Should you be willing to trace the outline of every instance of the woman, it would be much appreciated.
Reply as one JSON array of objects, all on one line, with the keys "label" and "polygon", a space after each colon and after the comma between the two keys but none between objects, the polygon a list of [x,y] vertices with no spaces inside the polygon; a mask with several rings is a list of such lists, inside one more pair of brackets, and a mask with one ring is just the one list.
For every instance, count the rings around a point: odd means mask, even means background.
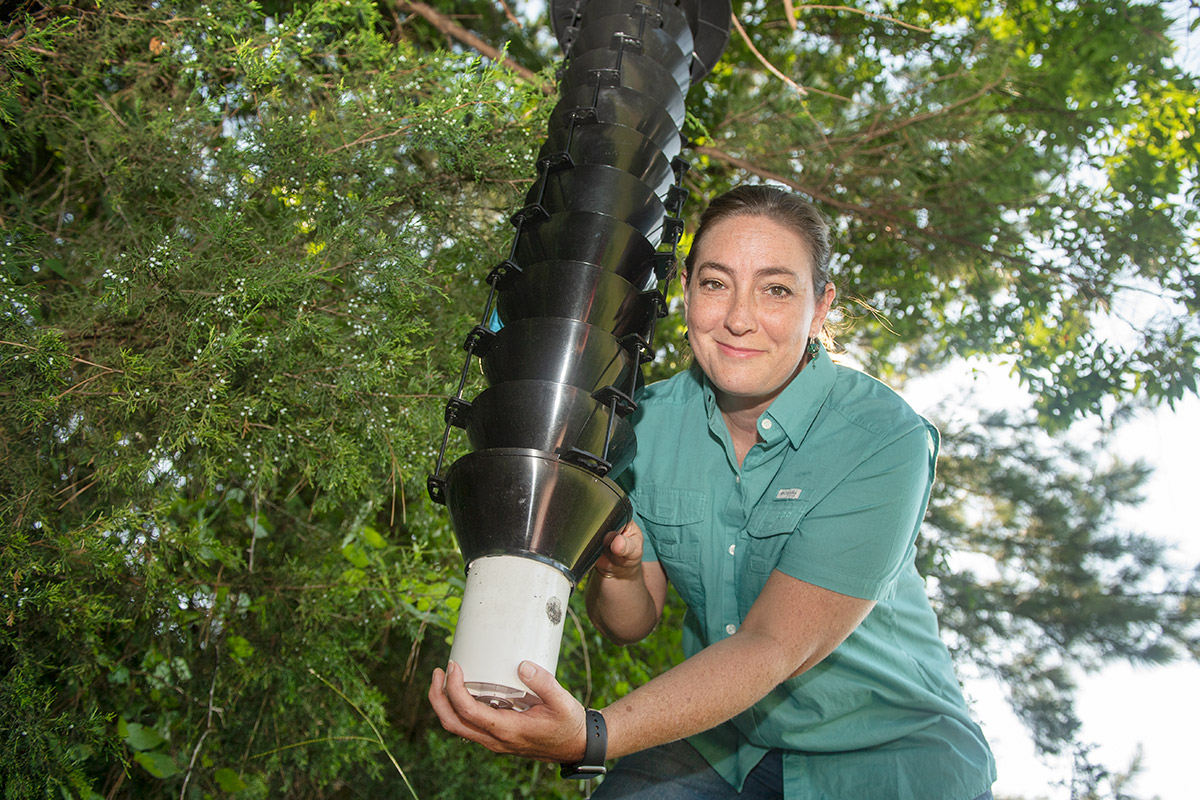
[{"label": "woman", "polygon": [[684,624],[685,661],[599,712],[586,711],[544,670],[526,661],[520,674],[546,703],[522,714],[493,710],[471,699],[456,665],[434,674],[429,697],[445,728],[497,751],[566,763],[565,772],[602,772],[602,759],[626,756],[592,796],[598,798],[784,797],[789,798],[960,800],[989,797],[996,767],[980,729],[970,720],[914,562],[914,544],[929,495],[937,447],[936,430],[875,379],[830,362],[819,338],[836,293],[829,277],[829,229],[820,213],[798,197],[769,187],[746,186],[722,195],[705,211],[681,275],[693,368],[646,389],[634,418],[639,454],[622,479],[634,503],[635,519],[609,545],[586,589],[592,622],[614,642],[631,643],[647,635],[659,621],[670,581],[689,607]]}]

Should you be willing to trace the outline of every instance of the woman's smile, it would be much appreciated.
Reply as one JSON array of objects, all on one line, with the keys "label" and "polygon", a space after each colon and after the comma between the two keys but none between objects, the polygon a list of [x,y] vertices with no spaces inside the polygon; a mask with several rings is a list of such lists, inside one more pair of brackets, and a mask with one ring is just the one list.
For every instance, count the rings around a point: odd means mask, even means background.
[{"label": "woman's smile", "polygon": [[762,354],[762,350],[739,347],[733,345],[717,342],[722,352],[730,356],[746,358]]}]

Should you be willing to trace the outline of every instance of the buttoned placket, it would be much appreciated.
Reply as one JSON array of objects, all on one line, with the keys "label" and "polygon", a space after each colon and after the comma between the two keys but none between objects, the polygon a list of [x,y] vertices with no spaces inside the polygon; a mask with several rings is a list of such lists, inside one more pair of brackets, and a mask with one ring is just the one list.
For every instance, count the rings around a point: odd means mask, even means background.
[{"label": "buttoned placket", "polygon": [[720,631],[729,636],[737,631],[736,603],[731,615],[729,597],[734,593],[729,590],[736,582],[736,537],[741,524],[743,501],[742,471],[737,462],[731,436],[712,394],[708,392],[705,397],[705,407],[708,418],[708,427],[725,454],[727,464],[733,476],[732,488],[723,505],[719,504],[715,509],[722,523],[716,529],[724,531],[727,538],[714,540],[716,550],[711,552],[718,567],[718,585],[707,590],[720,611],[716,628],[708,626],[714,621],[711,613],[706,614],[705,625],[708,637],[713,641],[722,637]]},{"label": "buttoned placket", "polygon": [[724,631],[725,635],[730,636],[736,633],[739,621],[734,593],[737,577],[737,541],[744,527],[744,512],[745,482],[743,482],[741,469],[735,467],[733,490],[726,507],[725,514],[727,519],[739,519],[738,524],[722,526],[727,538],[718,545],[724,548],[724,553],[720,557],[722,562],[719,606],[722,611],[721,617],[725,620]]},{"label": "buttoned placket", "polygon": [[[747,528],[754,506],[759,502],[784,462],[787,445],[785,433],[765,413],[758,422],[762,441],[755,443],[747,453],[741,466],[736,465],[732,449],[732,443],[726,430],[723,437],[733,474],[733,488],[722,514],[725,525],[721,526],[727,537],[719,543],[718,557],[721,564],[719,589],[715,593],[720,615],[711,621],[723,624],[723,632],[727,637],[736,633],[741,621],[737,594],[740,541],[749,536]],[[716,630],[711,635],[721,637]]]}]

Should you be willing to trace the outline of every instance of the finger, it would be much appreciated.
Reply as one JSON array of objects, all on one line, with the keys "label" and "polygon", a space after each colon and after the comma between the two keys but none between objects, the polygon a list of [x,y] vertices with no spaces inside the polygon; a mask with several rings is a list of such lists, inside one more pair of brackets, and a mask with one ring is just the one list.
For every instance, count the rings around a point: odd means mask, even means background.
[{"label": "finger", "polygon": [[586,713],[582,705],[565,689],[558,683],[551,672],[531,661],[526,660],[519,665],[518,673],[527,686],[542,698],[544,704],[526,713],[539,712],[558,719],[554,724],[558,732],[555,736],[555,748],[560,753],[550,760],[561,761],[582,759],[586,746]]},{"label": "finger", "polygon": [[500,747],[500,742],[489,734],[471,725],[461,717],[447,695],[447,673],[440,669],[434,669],[429,696],[430,702],[444,729],[453,735],[465,738],[495,750]]},{"label": "finger", "polygon": [[612,556],[621,559],[626,553],[629,546],[623,531],[615,537],[609,545],[609,549]]},{"label": "finger", "polygon": [[444,695],[458,716],[462,716],[462,709],[472,710],[473,705],[477,705],[479,701],[465,688],[465,680],[461,666],[450,660],[445,672],[445,680]]},{"label": "finger", "polygon": [[527,687],[539,696],[545,705],[555,711],[566,709],[570,709],[575,706],[582,707],[568,691],[560,685],[550,671],[532,661],[526,660],[519,665],[518,674]]},{"label": "finger", "polygon": [[[534,712],[520,712],[509,709],[497,709],[480,701],[465,688],[462,666],[452,661],[447,667],[446,700],[453,716],[453,732],[483,745],[494,752],[538,757],[536,750],[530,750],[529,734],[537,728],[534,718],[539,715]],[[535,710],[544,711],[549,708],[544,703],[533,706]]]},{"label": "finger", "polygon": [[465,687],[464,674],[461,666],[452,660],[447,667],[446,696],[458,719],[480,733],[493,737],[498,735],[498,730],[504,726],[504,714],[512,714],[517,712],[495,709],[486,703],[480,701]]},{"label": "finger", "polygon": [[634,538],[639,534],[626,532],[615,538],[610,546],[610,550],[613,560],[622,567],[630,567],[637,566],[641,558],[641,538]]},{"label": "finger", "polygon": [[445,683],[445,673],[439,668],[435,668],[432,673],[429,691],[428,692],[428,698],[432,706],[436,709],[443,698]]},{"label": "finger", "polygon": [[447,675],[441,668],[435,668],[432,675],[428,698],[434,710],[445,729],[454,733],[461,735],[455,728],[461,727],[461,723],[446,694]]},{"label": "finger", "polygon": [[458,671],[457,688],[452,677],[456,666],[452,661],[447,671],[435,668],[433,675],[429,696],[431,704],[445,727],[457,735],[463,735],[461,728],[471,727],[459,711],[452,698],[459,688],[471,702],[475,702],[473,696],[466,690],[461,678],[461,667]]}]

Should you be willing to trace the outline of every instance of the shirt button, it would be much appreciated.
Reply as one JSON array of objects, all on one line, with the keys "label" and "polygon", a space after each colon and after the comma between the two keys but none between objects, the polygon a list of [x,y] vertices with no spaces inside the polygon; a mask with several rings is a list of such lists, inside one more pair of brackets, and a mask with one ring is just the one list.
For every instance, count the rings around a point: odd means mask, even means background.
[{"label": "shirt button", "polygon": [[736,632],[737,626],[733,624],[728,624],[725,628],[726,634],[732,635]]},{"label": "shirt button", "polygon": [[761,427],[765,430],[770,430],[773,425],[772,421],[769,419],[763,419],[761,423]]},{"label": "shirt button", "polygon": [[734,555],[736,546],[736,544],[731,544],[728,549],[728,551],[730,555]]}]

